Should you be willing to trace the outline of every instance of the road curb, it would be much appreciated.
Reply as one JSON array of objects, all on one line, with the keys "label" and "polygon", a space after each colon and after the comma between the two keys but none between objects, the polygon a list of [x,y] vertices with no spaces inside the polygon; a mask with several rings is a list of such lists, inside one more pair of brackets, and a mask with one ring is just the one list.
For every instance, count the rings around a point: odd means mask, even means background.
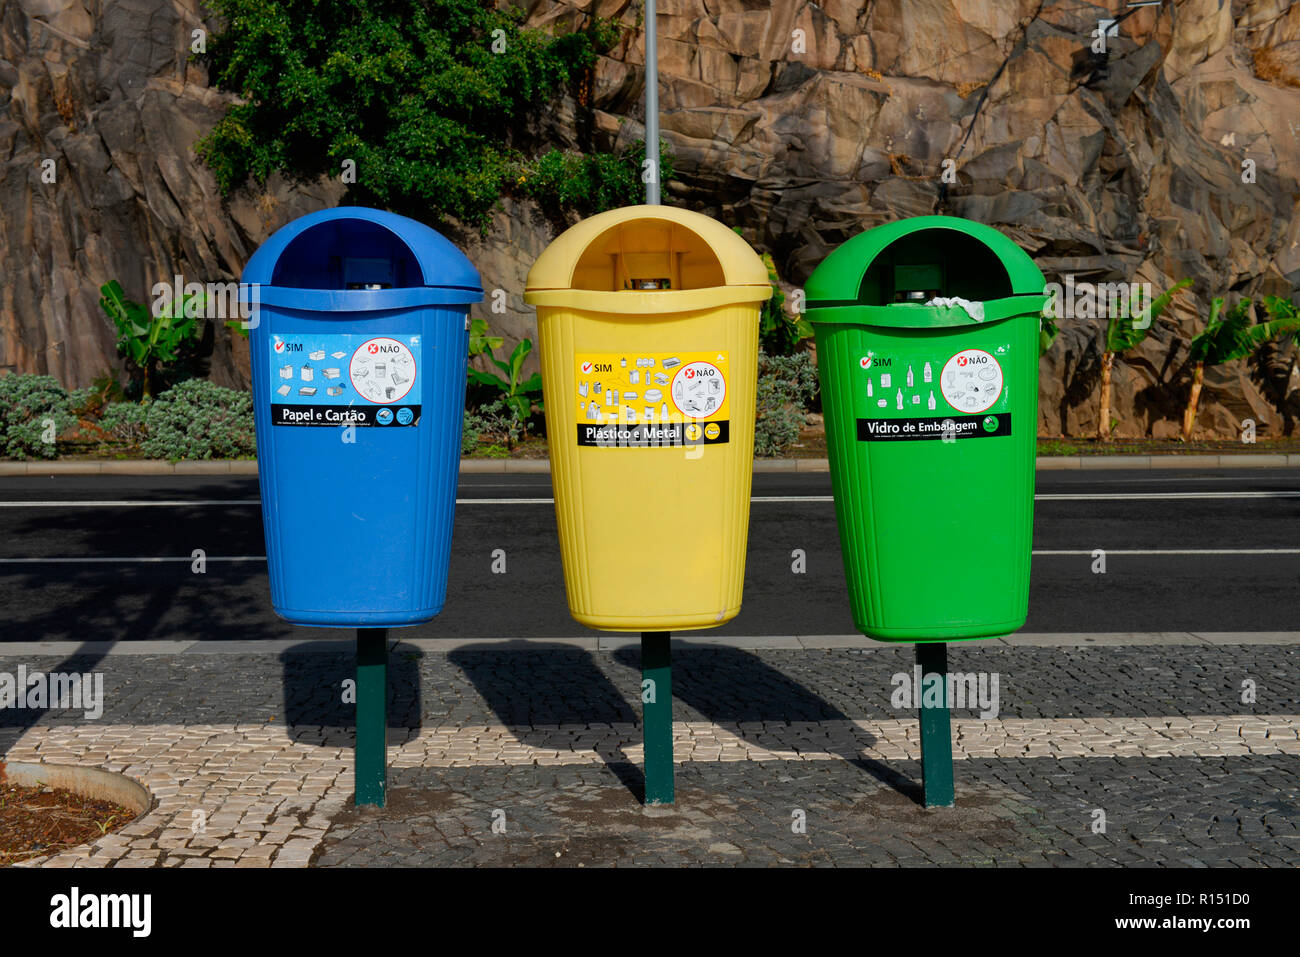
[{"label": "road curb", "polygon": [[[1039,456],[1035,467],[1040,471],[1128,469],[1132,470],[1278,468],[1300,467],[1300,454],[1262,453],[1256,454],[1118,455],[1096,456]],[[173,463],[163,460],[104,460],[100,461],[44,461],[0,462],[0,476],[39,476],[105,474],[128,475],[257,475],[256,460],[184,460]],[[462,459],[459,470],[465,474],[549,474],[550,468],[548,459]],[[756,459],[753,464],[754,473],[824,473],[829,471],[829,460],[822,458]]]}]

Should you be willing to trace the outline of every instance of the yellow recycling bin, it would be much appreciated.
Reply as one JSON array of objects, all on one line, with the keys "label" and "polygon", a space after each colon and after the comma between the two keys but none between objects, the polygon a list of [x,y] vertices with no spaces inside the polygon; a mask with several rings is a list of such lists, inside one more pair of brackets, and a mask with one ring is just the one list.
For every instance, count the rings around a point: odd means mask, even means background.
[{"label": "yellow recycling bin", "polygon": [[569,608],[574,618],[589,627],[620,631],[671,631],[714,627],[737,615],[742,596],[752,469],[759,307],[772,294],[767,272],[759,256],[734,232],[709,217],[674,207],[643,205],[600,213],[566,230],[538,258],[528,275],[525,301],[537,307],[546,420],[557,517]]}]

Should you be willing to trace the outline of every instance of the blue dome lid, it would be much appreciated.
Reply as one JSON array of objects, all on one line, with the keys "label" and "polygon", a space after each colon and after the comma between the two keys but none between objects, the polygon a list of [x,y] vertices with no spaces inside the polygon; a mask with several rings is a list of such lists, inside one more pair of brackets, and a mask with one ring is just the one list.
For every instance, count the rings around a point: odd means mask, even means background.
[{"label": "blue dome lid", "polygon": [[444,236],[422,223],[393,213],[362,207],[339,207],[305,215],[281,227],[258,248],[244,269],[241,282],[268,287],[288,287],[302,289],[343,291],[372,281],[388,289],[426,287],[464,291],[464,302],[480,302],[483,290],[478,272],[468,258]]}]

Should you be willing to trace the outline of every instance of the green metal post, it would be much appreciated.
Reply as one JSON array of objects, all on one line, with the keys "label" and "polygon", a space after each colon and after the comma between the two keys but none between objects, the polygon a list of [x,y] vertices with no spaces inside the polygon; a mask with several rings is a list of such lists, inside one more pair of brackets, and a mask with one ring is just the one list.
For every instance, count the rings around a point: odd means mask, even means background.
[{"label": "green metal post", "polygon": [[[947,698],[947,644],[942,642],[916,644],[916,662],[921,672],[921,701],[917,702],[919,712],[924,802],[926,807],[952,807],[955,799],[949,702]],[[939,683],[940,706],[925,707],[926,678],[937,674]]]},{"label": "green metal post", "polygon": [[386,710],[388,649],[386,628],[365,629],[357,630],[356,707],[356,741],[354,762],[355,802],[357,806],[384,806],[387,780],[386,753],[387,714]]},{"label": "green metal post", "polygon": [[673,758],[670,632],[643,632],[641,638],[645,805],[674,804],[674,773]]}]

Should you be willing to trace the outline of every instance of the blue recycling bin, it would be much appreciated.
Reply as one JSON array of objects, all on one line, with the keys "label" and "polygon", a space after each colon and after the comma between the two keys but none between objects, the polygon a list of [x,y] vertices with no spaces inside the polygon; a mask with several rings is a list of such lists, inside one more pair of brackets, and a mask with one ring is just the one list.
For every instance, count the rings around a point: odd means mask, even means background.
[{"label": "blue recycling bin", "polygon": [[255,252],[243,272],[243,295],[250,304],[250,350],[261,498],[272,602],[277,615],[295,624],[354,628],[410,625],[429,620],[440,611],[445,598],[465,398],[469,305],[483,299],[480,277],[468,259],[439,233],[411,219],[367,208],[343,207],[304,216],[278,230]]}]

